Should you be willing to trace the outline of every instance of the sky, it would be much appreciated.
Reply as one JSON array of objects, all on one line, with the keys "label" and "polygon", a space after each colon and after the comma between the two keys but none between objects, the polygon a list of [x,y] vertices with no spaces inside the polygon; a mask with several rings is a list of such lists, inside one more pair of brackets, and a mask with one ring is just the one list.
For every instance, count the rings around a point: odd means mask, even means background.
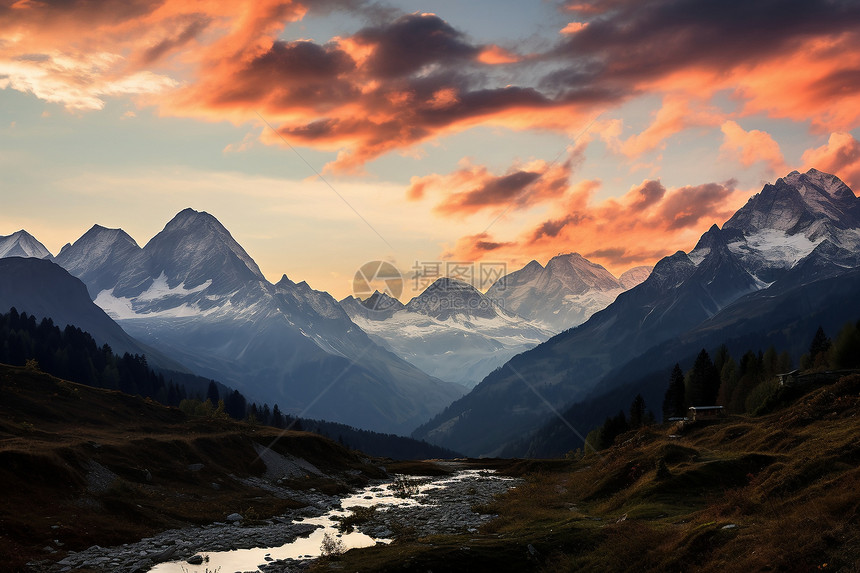
[{"label": "sky", "polygon": [[543,264],[559,253],[577,252],[617,274],[693,246],[707,227],[722,223],[764,185],[794,170],[818,169],[836,174],[855,190],[860,188],[860,2],[815,0],[594,0],[363,1],[359,0],[0,0],[0,236],[25,228],[55,254],[95,224],[123,228],[142,246],[187,206],[216,216],[274,282],[283,274],[340,298],[352,293],[356,271],[369,261],[389,261],[406,276],[404,301],[436,273],[520,268],[534,258]]}]

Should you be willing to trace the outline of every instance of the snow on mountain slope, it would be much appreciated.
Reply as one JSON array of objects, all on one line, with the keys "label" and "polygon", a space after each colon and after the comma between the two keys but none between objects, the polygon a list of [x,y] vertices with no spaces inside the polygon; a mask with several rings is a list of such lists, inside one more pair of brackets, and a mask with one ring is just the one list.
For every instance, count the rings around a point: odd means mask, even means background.
[{"label": "snow on mountain slope", "polygon": [[860,201],[848,187],[835,176],[812,169],[803,174],[795,171],[771,184],[766,185],[725,223],[723,230],[730,233],[729,248],[756,277],[764,283],[771,283],[809,254],[823,241],[828,240],[843,250],[843,262],[852,266],[860,263]]},{"label": "snow on mountain slope", "polygon": [[349,317],[329,294],[314,290],[304,282],[295,283],[284,276],[276,286],[265,279],[258,266],[214,216],[188,208],[178,214],[141,249],[129,248],[115,266],[103,253],[116,251],[117,245],[130,243],[117,233],[111,239],[103,227],[64,250],[64,260],[85,276],[98,304],[135,337],[191,367],[198,373],[236,387],[253,400],[278,404],[285,412],[347,423],[359,427],[388,432],[407,432],[462,394],[458,386],[431,377],[395,355],[375,344]]},{"label": "snow on mountain slope", "polygon": [[628,290],[640,284],[645,281],[653,270],[653,266],[642,265],[644,266],[640,266],[634,267],[622,273],[618,279],[624,289]]},{"label": "snow on mountain slope", "polygon": [[11,257],[15,256],[19,257],[46,258],[52,257],[50,252],[37,240],[25,230],[20,230],[8,236],[0,236],[0,258]]},{"label": "snow on mountain slope", "polygon": [[591,315],[607,306],[623,291],[643,281],[650,271],[650,267],[639,267],[628,272],[623,283],[603,267],[588,260],[577,253],[554,256],[545,267],[533,260],[524,267],[501,278],[487,291],[487,296],[505,308],[555,333],[573,327],[586,321]]},{"label": "snow on mountain slope", "polygon": [[384,294],[362,301],[349,297],[339,302],[353,321],[379,343],[432,376],[470,387],[513,356],[530,348],[549,338],[551,333],[500,307],[473,287],[459,280],[443,278],[436,281],[405,305],[389,301],[379,304]]},{"label": "snow on mountain slope", "polygon": [[[626,379],[607,379],[607,374],[637,357],[645,357],[656,345],[684,339],[686,334],[748,300],[769,301],[795,289],[813,288],[822,279],[831,280],[860,267],[860,217],[860,201],[837,177],[812,170],[804,174],[794,172],[761,190],[721,228],[713,224],[689,254],[680,251],[659,261],[644,282],[618,295],[614,302],[578,327],[562,333],[511,361],[485,378],[472,391],[415,432],[414,436],[472,455],[494,455],[507,441],[518,438],[553,412],[546,402],[557,408],[586,397],[592,392],[607,392]],[[531,389],[540,389],[540,399]]]}]

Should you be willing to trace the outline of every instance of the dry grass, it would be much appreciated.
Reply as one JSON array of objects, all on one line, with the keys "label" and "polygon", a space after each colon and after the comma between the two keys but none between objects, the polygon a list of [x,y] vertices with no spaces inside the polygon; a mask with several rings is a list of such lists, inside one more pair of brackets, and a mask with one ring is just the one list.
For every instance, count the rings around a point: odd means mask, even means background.
[{"label": "dry grass", "polygon": [[[363,473],[348,480],[364,483],[369,475],[381,478],[382,472],[339,445],[311,433],[287,432],[225,420],[188,419],[182,412],[143,399],[66,382],[38,372],[0,365],[0,493],[0,570],[17,571],[33,559],[61,559],[65,551],[134,541],[165,529],[222,520],[227,514],[238,511],[262,517],[276,515],[301,505],[291,500],[277,498],[265,491],[244,485],[231,476],[248,477],[260,476],[266,469],[254,450],[254,444],[272,445],[273,449],[307,459],[323,471],[335,473],[358,469]],[[336,492],[346,491],[350,484],[341,480],[314,477],[296,481],[296,488]],[[108,469],[117,479],[96,487],[87,479],[93,461]],[[49,545],[61,550],[53,555],[42,550]],[[188,469],[191,464],[203,464],[202,471]]]},{"label": "dry grass", "polygon": [[[671,428],[644,429],[621,437],[618,446],[575,462],[521,462],[530,472],[524,484],[477,510],[497,512],[500,517],[484,526],[479,535],[426,538],[373,549],[347,552],[343,561],[343,569],[369,571],[441,571],[474,570],[664,572],[669,571],[860,571],[860,375],[793,400],[787,399],[769,414],[758,417],[734,417],[719,423],[693,427],[680,439],[670,439]],[[657,477],[659,459],[669,474]]]}]

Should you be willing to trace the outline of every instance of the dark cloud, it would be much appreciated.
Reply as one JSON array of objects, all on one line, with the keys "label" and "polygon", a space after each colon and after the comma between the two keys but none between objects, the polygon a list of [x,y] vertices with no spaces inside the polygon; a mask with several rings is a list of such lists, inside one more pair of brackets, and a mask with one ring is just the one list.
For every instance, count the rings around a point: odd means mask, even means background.
[{"label": "dark cloud", "polygon": [[429,64],[440,64],[448,66],[456,62],[469,60],[477,56],[479,49],[465,41],[463,34],[435,15],[408,14],[385,26],[369,27],[360,31],[355,37],[358,42],[374,45],[375,49],[368,62],[369,71],[382,77],[391,77],[415,74]]},{"label": "dark cloud", "polygon": [[664,196],[666,192],[666,188],[657,180],[650,180],[645,182],[637,188],[632,191],[633,197],[631,208],[636,209],[644,209],[660,201]]},{"label": "dark cloud", "polygon": [[169,52],[174,50],[184,45],[201,34],[207,28],[211,21],[210,18],[204,15],[198,15],[195,17],[191,17],[191,21],[185,25],[183,29],[175,36],[163,39],[163,40],[145,51],[141,57],[142,64],[151,64]]},{"label": "dark cloud", "polygon": [[584,86],[599,87],[607,93],[633,92],[636,81],[658,78],[689,67],[709,67],[718,71],[760,58],[784,53],[795,47],[800,40],[820,34],[834,35],[843,32],[855,32],[860,26],[860,3],[825,0],[726,0],[719,2],[702,2],[698,0],[665,0],[650,2],[614,0],[610,2],[570,2],[567,8],[586,17],[587,25],[546,55],[572,62],[574,66],[547,76],[546,85],[565,91],[566,97],[575,96]]},{"label": "dark cloud", "polygon": [[517,171],[503,176],[490,179],[482,186],[469,192],[460,194],[453,202],[459,207],[465,206],[488,205],[496,205],[509,202],[516,198],[525,188],[540,177],[541,173],[526,171]]},{"label": "dark cloud", "polygon": [[581,217],[574,215],[568,215],[558,219],[548,220],[540,224],[534,231],[529,241],[531,244],[545,238],[555,238],[568,224],[577,222],[581,220]]},{"label": "dark cloud", "polygon": [[612,265],[628,265],[641,263],[643,261],[655,261],[667,255],[667,251],[661,250],[653,250],[645,249],[633,250],[622,247],[616,247],[612,248],[598,249],[583,254],[587,259],[600,259]]},{"label": "dark cloud", "polygon": [[[359,96],[358,87],[343,76],[355,69],[355,64],[350,56],[333,45],[321,45],[308,41],[275,41],[267,51],[244,65],[233,77],[234,82],[225,85],[220,93],[210,94],[209,98],[221,104],[229,102],[265,102],[270,106],[281,108],[292,106],[310,106],[322,111],[329,107]],[[294,131],[304,138],[324,137],[337,128],[337,121],[330,119],[322,119],[302,126]]]},{"label": "dark cloud", "polygon": [[711,183],[695,186],[686,186],[678,189],[665,198],[660,207],[659,214],[666,228],[670,230],[675,230],[695,225],[703,218],[727,215],[721,207],[729,196],[733,193],[736,181],[731,180],[723,184]]},{"label": "dark cloud", "polygon": [[499,249],[505,247],[514,245],[514,243],[508,242],[498,242],[482,240],[475,241],[475,249],[487,252]]}]

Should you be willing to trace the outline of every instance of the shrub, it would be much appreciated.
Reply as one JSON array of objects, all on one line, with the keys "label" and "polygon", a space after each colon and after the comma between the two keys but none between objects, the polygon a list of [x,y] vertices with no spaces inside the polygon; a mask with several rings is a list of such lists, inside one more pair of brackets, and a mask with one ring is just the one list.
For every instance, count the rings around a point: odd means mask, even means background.
[{"label": "shrub", "polygon": [[403,498],[409,498],[413,497],[419,493],[419,484],[417,480],[411,480],[405,476],[397,476],[392,484],[387,487],[393,490],[396,497]]},{"label": "shrub", "polygon": [[345,551],[345,547],[343,541],[330,533],[326,532],[324,535],[320,548],[322,556],[328,558],[335,557],[341,554]]}]

